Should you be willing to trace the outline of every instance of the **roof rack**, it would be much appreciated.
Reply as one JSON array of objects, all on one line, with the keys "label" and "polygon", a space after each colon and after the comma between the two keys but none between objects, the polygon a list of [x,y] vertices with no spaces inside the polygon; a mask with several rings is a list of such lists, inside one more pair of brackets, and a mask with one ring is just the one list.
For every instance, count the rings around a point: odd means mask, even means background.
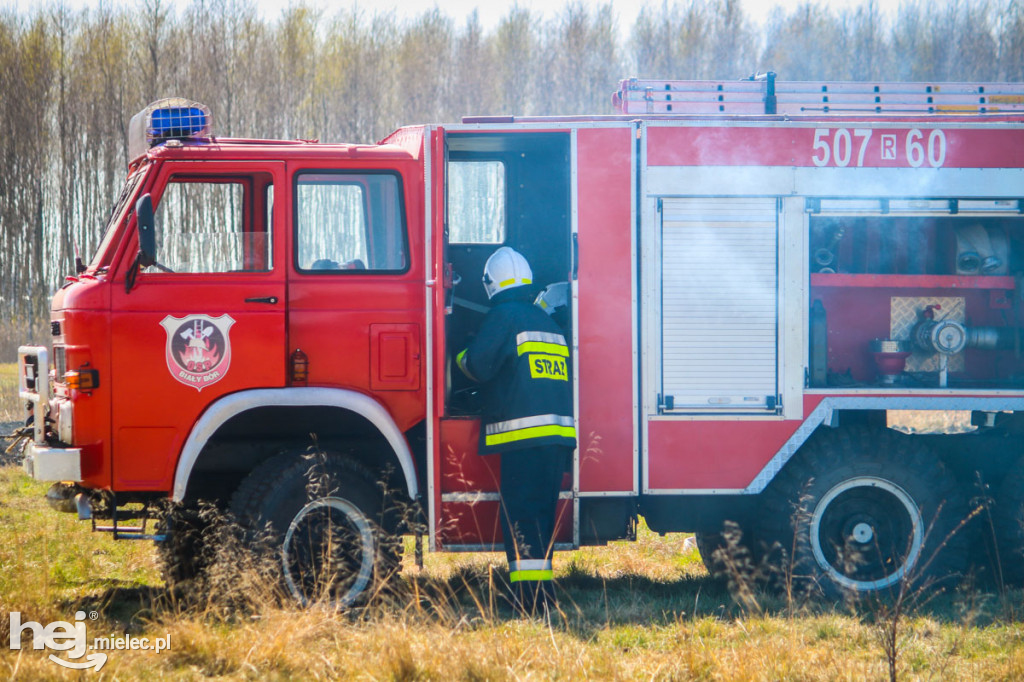
[{"label": "roof rack", "polygon": [[774,71],[737,81],[705,81],[659,80],[631,78],[621,81],[617,92],[613,94],[613,103],[622,114],[691,115],[699,114],[795,115],[848,114],[991,114],[1024,111],[1024,83],[991,83],[861,82],[777,81]]}]

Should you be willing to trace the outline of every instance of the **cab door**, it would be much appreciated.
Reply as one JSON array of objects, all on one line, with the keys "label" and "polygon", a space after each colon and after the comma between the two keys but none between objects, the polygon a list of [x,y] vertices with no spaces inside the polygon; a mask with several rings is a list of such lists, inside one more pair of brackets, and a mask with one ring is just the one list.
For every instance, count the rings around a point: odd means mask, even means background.
[{"label": "cab door", "polygon": [[414,262],[407,228],[406,189],[416,174],[405,160],[380,161],[355,157],[340,163],[335,159],[308,161],[289,167],[293,197],[293,243],[288,272],[289,308],[288,312],[289,348],[307,356],[309,385],[339,387],[368,393],[385,406],[400,430],[406,431],[422,420],[422,354],[423,278],[418,259]]},{"label": "cab door", "polygon": [[[132,282],[130,263],[138,247],[132,242],[114,280],[111,304],[112,440],[114,487],[120,490],[170,490],[178,454],[201,412],[223,395],[247,389],[283,386],[285,375],[285,323],[284,230],[286,212],[284,163],[268,162],[203,162],[170,160],[162,162],[148,190],[154,205],[158,264],[141,270]],[[130,225],[131,242],[137,231]]]}]

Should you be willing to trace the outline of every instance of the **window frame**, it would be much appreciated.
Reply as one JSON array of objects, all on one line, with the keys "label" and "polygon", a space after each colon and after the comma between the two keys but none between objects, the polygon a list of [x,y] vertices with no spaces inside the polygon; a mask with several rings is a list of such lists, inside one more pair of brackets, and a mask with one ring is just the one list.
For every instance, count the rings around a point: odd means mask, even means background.
[{"label": "window frame", "polygon": [[[324,275],[357,276],[401,275],[410,272],[412,259],[410,249],[403,177],[401,173],[392,169],[349,169],[305,167],[294,171],[292,175],[292,224],[291,235],[293,244],[291,262],[295,272],[302,275],[322,276]],[[311,175],[320,176],[390,176],[395,178],[398,216],[397,224],[400,234],[401,251],[405,266],[399,269],[378,269],[368,267],[364,269],[324,269],[302,268],[299,262],[300,225],[299,216],[300,204],[298,190],[302,177]],[[367,238],[373,231],[369,221],[371,214],[369,207],[370,197],[364,191],[363,202],[364,217],[367,221]],[[357,184],[340,182],[336,184]]]},{"label": "window frame", "polygon": [[[213,277],[248,275],[266,275],[274,272],[276,268],[275,222],[273,214],[265,210],[257,214],[257,192],[265,193],[275,185],[274,174],[266,169],[255,169],[245,171],[215,172],[189,168],[185,170],[171,167],[160,187],[159,194],[153,192],[154,214],[158,213],[166,197],[166,191],[176,184],[218,184],[239,185],[242,189],[241,209],[242,235],[266,234],[266,252],[262,260],[267,264],[264,268],[205,271],[182,271],[166,272],[150,269],[140,273],[146,277],[163,276],[179,278],[192,276]],[[243,265],[250,256],[244,237],[240,255]],[[261,220],[265,229],[261,232],[244,228],[255,227]],[[267,184],[260,189],[259,175],[267,176]]]}]

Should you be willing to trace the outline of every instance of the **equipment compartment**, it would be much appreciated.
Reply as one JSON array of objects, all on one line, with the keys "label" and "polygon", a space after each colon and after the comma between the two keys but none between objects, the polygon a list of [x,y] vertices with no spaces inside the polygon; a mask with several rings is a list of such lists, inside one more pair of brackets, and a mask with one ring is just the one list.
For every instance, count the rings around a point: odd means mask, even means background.
[{"label": "equipment compartment", "polygon": [[[1017,283],[1022,267],[1021,259],[1024,222],[1016,201],[960,202],[954,200],[903,201],[915,213],[859,215],[853,211],[865,208],[848,201],[845,215],[823,211],[811,201],[809,222],[810,316],[808,384],[813,387],[968,388],[1018,388],[1024,385],[1024,366],[1021,355],[1021,317]],[[891,208],[895,202],[878,202],[879,208]],[[975,210],[960,213],[962,205],[968,204]]]}]

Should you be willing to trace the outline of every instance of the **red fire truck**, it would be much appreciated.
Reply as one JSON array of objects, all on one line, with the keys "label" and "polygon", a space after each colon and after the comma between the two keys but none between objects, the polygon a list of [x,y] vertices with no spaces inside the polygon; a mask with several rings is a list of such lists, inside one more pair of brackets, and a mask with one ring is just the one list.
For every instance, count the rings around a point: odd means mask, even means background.
[{"label": "red fire truck", "polygon": [[[227,510],[243,525],[269,522],[285,584],[299,601],[309,598],[310,573],[332,571],[337,601],[350,604],[376,584],[395,536],[420,529],[434,551],[482,551],[500,547],[497,457],[478,457],[475,395],[450,366],[488,308],[479,273],[489,254],[509,244],[529,258],[538,285],[568,282],[565,330],[571,340],[579,445],[560,497],[557,549],[630,538],[640,515],[655,532],[694,531],[706,562],[720,544],[723,520],[734,520],[751,550],[781,547],[791,569],[830,592],[872,593],[915,580],[963,574],[972,540],[988,536],[1003,580],[1024,578],[1022,414],[1024,410],[1024,86],[1017,84],[786,83],[769,76],[740,82],[622,81],[612,117],[469,117],[459,124],[404,127],[375,145],[218,138],[206,107],[180,99],[157,102],[131,119],[129,174],[95,255],[52,299],[52,347],[20,348],[21,388],[33,430],[24,465],[36,479],[52,481],[55,504],[122,538],[156,538],[175,574],[189,575],[195,544],[183,540],[202,501]],[[137,520],[170,501],[179,503],[154,527]],[[321,559],[326,545],[352,547],[346,561]],[[966,523],[980,501],[989,524]],[[309,485],[314,463],[327,485]],[[413,516],[388,513],[392,504],[414,509]]]}]

